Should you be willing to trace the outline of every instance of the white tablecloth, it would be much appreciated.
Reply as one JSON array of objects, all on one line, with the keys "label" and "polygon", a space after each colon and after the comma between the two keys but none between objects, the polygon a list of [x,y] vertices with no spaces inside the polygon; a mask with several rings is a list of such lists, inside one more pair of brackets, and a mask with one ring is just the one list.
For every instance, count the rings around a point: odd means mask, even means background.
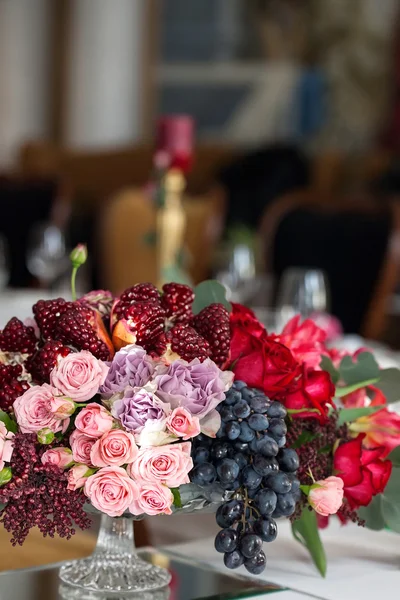
[{"label": "white tablecloth", "polygon": [[[279,532],[277,540],[270,544],[265,544],[268,562],[268,566],[261,578],[289,588],[294,592],[325,600],[392,600],[397,600],[400,596],[400,536],[390,532],[374,532],[352,524],[344,527],[332,519],[330,527],[322,533],[328,564],[328,571],[325,580],[320,576],[310,559],[306,550],[292,538],[289,524],[286,520],[279,523]],[[223,568],[222,555],[215,552],[212,538],[204,539],[193,538],[191,542],[167,547],[169,550],[211,563],[218,568]],[[278,595],[277,599],[302,598],[285,592]],[[175,527],[179,528],[179,516],[170,520],[175,522]],[[242,567],[236,572],[246,575],[246,570]]]}]

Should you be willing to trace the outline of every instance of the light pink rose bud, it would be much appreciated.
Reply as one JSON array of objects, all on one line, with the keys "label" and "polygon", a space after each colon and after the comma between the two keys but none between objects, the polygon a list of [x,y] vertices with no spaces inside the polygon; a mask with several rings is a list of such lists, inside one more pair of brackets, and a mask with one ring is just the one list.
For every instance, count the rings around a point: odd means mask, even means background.
[{"label": "light pink rose bud", "polygon": [[172,412],[167,419],[166,423],[168,430],[177,436],[187,440],[200,434],[201,429],[200,425],[200,421],[198,417],[194,416],[186,409],[182,407],[177,407]]},{"label": "light pink rose bud", "polygon": [[140,449],[137,457],[133,463],[127,467],[129,474],[136,480],[151,483],[159,483],[171,488],[179,487],[181,485],[189,482],[188,474],[193,467],[193,462],[191,456],[191,443],[188,442],[145,448]]},{"label": "light pink rose bud", "polygon": [[54,396],[50,402],[50,409],[54,416],[61,419],[69,418],[75,411],[76,406],[74,402],[69,398],[61,396]]},{"label": "light pink rose bud", "polygon": [[74,491],[79,489],[83,487],[85,483],[87,478],[94,473],[93,469],[88,468],[88,466],[83,464],[75,464],[68,472],[68,482],[67,489]]},{"label": "light pink rose bud", "polygon": [[14,434],[11,432],[9,432],[2,421],[0,421],[0,471],[2,471],[4,467],[6,462],[10,462],[12,457],[13,449],[13,440]]},{"label": "light pink rose bud", "polygon": [[139,486],[131,479],[123,468],[114,466],[110,466],[101,469],[94,474],[87,478],[84,487],[84,491],[93,506],[100,511],[112,517],[120,516],[139,498]]},{"label": "light pink rose bud", "polygon": [[22,433],[36,433],[44,429],[48,429],[54,433],[61,431],[65,431],[69,423],[69,419],[60,419],[54,415],[51,409],[51,403],[54,398],[54,389],[46,383],[40,386],[34,386],[30,388],[21,396],[16,399],[13,406],[15,415],[19,428]]},{"label": "light pink rose bud", "polygon": [[74,268],[78,268],[86,262],[88,254],[86,244],[82,244],[80,243],[72,250],[70,254],[70,258],[72,265]]},{"label": "light pink rose bud", "polygon": [[75,426],[79,431],[92,438],[100,438],[103,434],[112,429],[114,422],[114,420],[110,413],[102,406],[96,403],[90,403],[80,411],[75,420]]},{"label": "light pink rose bud", "polygon": [[53,432],[49,429],[48,428],[44,428],[38,432],[37,437],[39,443],[45,445],[51,444],[54,440],[55,436]]},{"label": "light pink rose bud", "polygon": [[309,503],[316,512],[322,516],[327,516],[336,514],[342,504],[344,491],[343,492],[344,483],[341,478],[335,476],[331,476],[323,480],[317,481],[311,488],[308,497]]},{"label": "light pink rose bud", "polygon": [[51,385],[61,394],[77,402],[84,402],[92,399],[104,382],[110,368],[102,361],[93,356],[88,350],[75,353],[71,353],[60,359],[55,368],[51,371],[50,378]]},{"label": "light pink rose bud", "polygon": [[139,482],[139,495],[137,499],[131,503],[129,509],[132,514],[137,515],[145,514],[152,515],[164,514],[169,515],[172,513],[171,507],[174,500],[173,495],[170,489],[164,485],[156,483]]},{"label": "light pink rose bud", "polygon": [[65,469],[74,463],[73,462],[72,452],[70,449],[62,447],[48,449],[42,456],[41,461],[43,465],[51,464],[56,466],[60,469]]},{"label": "light pink rose bud", "polygon": [[96,442],[96,438],[88,436],[77,429],[71,433],[69,440],[72,451],[73,458],[75,462],[80,463],[87,465],[92,466],[90,456],[91,450],[93,446]]},{"label": "light pink rose bud", "polygon": [[90,456],[92,464],[97,467],[104,467],[113,465],[120,466],[132,463],[138,455],[138,448],[135,442],[134,435],[125,431],[117,429],[113,429],[102,436],[92,447]]}]

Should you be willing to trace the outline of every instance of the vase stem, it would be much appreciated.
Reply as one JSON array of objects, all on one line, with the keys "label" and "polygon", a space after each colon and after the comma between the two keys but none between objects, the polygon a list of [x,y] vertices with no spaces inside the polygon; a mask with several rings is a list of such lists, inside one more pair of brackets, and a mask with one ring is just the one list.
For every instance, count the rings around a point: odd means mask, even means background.
[{"label": "vase stem", "polygon": [[98,538],[95,550],[96,553],[101,553],[105,552],[114,554],[129,555],[136,555],[134,540],[134,529],[132,519],[122,518],[113,518],[106,515],[102,515]]}]

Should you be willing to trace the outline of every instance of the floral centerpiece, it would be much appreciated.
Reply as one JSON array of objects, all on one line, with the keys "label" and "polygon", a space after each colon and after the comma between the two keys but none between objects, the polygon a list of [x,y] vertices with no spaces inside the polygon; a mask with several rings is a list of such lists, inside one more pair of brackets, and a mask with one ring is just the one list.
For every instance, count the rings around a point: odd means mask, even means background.
[{"label": "floral centerpiece", "polygon": [[[291,319],[280,335],[268,333],[248,308],[227,303],[222,285],[206,281],[194,290],[184,284],[166,283],[161,291],[151,284],[136,284],[116,298],[106,291],[93,291],[77,300],[39,300],[26,320],[10,319],[0,334],[0,521],[10,533],[12,544],[22,544],[33,526],[46,535],[70,538],[76,527],[89,528],[91,511],[101,512],[107,521],[94,557],[63,566],[60,577],[71,583],[96,589],[134,590],[155,588],[168,583],[168,575],[137,560],[125,520],[192,510],[214,509],[220,530],[214,543],[228,569],[243,565],[252,574],[261,574],[267,562],[262,545],[277,538],[277,518],[291,518],[294,536],[307,547],[320,572],[325,574],[326,562],[318,531],[332,515],[372,527],[400,530],[396,500],[399,476],[400,417],[388,409],[387,404],[398,398],[399,373],[396,369],[380,370],[372,354],[363,349],[351,356],[326,346],[326,333],[311,320]],[[76,269],[85,258],[82,248],[73,254]],[[115,540],[126,537],[128,543],[118,551]]]}]

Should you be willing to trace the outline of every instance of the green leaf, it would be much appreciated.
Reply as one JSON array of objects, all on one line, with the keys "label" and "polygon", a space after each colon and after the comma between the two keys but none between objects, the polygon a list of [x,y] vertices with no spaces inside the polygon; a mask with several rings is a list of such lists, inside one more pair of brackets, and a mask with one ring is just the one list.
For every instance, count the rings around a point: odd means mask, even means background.
[{"label": "green leaf", "polygon": [[181,497],[180,493],[179,488],[171,488],[171,492],[172,492],[174,498],[174,502],[173,503],[176,508],[182,508],[182,504]]},{"label": "green leaf", "polygon": [[325,578],[327,565],[325,552],[320,538],[317,523],[317,517],[314,510],[309,510],[307,506],[303,510],[301,517],[292,524],[292,531],[295,539],[301,543],[309,552],[313,561],[321,575]]},{"label": "green leaf", "polygon": [[388,459],[392,462],[394,467],[400,467],[400,446],[399,446],[396,448],[389,454]]},{"label": "green leaf", "polygon": [[384,520],[387,527],[393,531],[400,533],[400,505],[398,501],[397,502],[386,498],[384,495],[381,500],[382,510],[382,516]]},{"label": "green leaf", "polygon": [[334,366],[330,358],[324,355],[323,354],[320,364],[321,369],[329,373],[331,377],[333,383],[336,384],[338,381],[340,376],[338,371]]},{"label": "green leaf", "polygon": [[335,391],[335,397],[341,398],[357,390],[374,384],[380,380],[377,378],[372,378],[372,379],[361,381],[357,383],[341,387],[337,387]]},{"label": "green leaf", "polygon": [[12,432],[15,433],[17,432],[17,424],[8,414],[1,410],[0,411],[0,421],[2,421],[6,427],[7,430]]},{"label": "green leaf", "polygon": [[385,526],[385,521],[382,512],[382,499],[381,495],[376,495],[372,500],[370,504],[366,507],[361,507],[358,511],[358,515],[360,518],[365,520],[366,527],[372,530],[378,531],[383,529]]},{"label": "green leaf", "polygon": [[316,438],[317,436],[311,432],[306,430],[303,430],[303,431],[291,446],[293,449],[297,449],[310,442]]},{"label": "green leaf", "polygon": [[193,314],[197,314],[204,308],[213,303],[220,303],[224,305],[230,313],[232,308],[230,303],[226,300],[226,292],[225,287],[218,282],[213,280],[209,280],[203,282],[196,286],[195,291],[195,297],[192,308]]},{"label": "green leaf", "polygon": [[338,426],[354,421],[359,418],[365,416],[372,414],[382,409],[384,407],[381,405],[379,406],[373,406],[357,408],[341,409],[339,410],[338,423],[337,421]]},{"label": "green leaf", "polygon": [[0,472],[0,488],[3,484],[4,485],[10,481],[12,477],[12,471],[10,467],[4,467]]},{"label": "green leaf", "polygon": [[380,376],[380,371],[379,366],[372,354],[368,352],[362,352],[354,358],[347,356],[343,358],[340,364],[339,371],[340,377],[348,386],[374,379],[378,380]]},{"label": "green leaf", "polygon": [[396,368],[388,368],[380,371],[380,376],[379,380],[376,384],[376,387],[382,391],[385,396],[388,403],[397,402],[400,398],[400,370]]},{"label": "green leaf", "polygon": [[187,285],[191,285],[190,279],[186,272],[177,265],[173,265],[175,266],[170,266],[164,269],[163,268],[162,277],[163,281],[168,282],[174,282],[183,284]]},{"label": "green leaf", "polygon": [[392,501],[400,506],[399,500],[400,496],[400,469],[395,467],[392,471],[391,476],[383,494],[386,500]]}]

